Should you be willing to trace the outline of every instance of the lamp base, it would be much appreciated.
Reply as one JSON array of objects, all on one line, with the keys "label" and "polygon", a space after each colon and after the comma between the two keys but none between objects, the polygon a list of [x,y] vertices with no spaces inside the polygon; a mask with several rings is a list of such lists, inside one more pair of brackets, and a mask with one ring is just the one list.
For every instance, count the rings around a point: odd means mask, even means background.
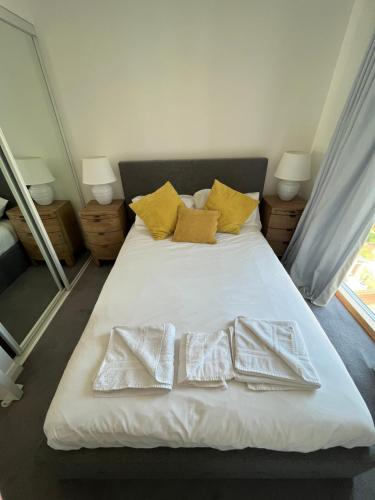
[{"label": "lamp base", "polygon": [[41,184],[35,185],[30,186],[29,191],[32,198],[37,204],[42,205],[50,205],[54,199],[54,195],[52,187],[48,184]]},{"label": "lamp base", "polygon": [[277,190],[278,195],[281,200],[285,201],[289,201],[293,199],[298,193],[300,189],[300,182],[294,181],[279,180]]},{"label": "lamp base", "polygon": [[102,184],[100,185],[96,185],[92,187],[92,193],[95,199],[98,203],[102,205],[106,205],[111,203],[113,198],[113,189],[111,185],[112,184]]}]

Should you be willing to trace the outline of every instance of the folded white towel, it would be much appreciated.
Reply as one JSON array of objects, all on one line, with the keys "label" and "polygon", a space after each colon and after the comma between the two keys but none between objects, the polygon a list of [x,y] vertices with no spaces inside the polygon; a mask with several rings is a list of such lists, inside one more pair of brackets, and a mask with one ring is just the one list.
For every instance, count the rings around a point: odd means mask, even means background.
[{"label": "folded white towel", "polygon": [[258,391],[275,390],[293,390],[316,389],[321,386],[319,378],[309,358],[305,344],[297,323],[293,321],[274,321],[237,317],[231,330],[231,335],[235,374],[235,380],[246,383],[249,389]]},{"label": "folded white towel", "polygon": [[229,337],[227,332],[223,330],[215,333],[187,333],[181,338],[180,345],[178,383],[201,387],[218,387],[227,388],[226,381],[232,379],[234,375],[233,370]]},{"label": "folded white towel", "polygon": [[172,389],[174,373],[174,350],[175,328],[173,324],[167,324],[133,327],[122,326],[113,328],[111,332],[109,342],[105,356],[93,384],[93,390],[98,391],[110,391],[131,388],[153,388]]}]

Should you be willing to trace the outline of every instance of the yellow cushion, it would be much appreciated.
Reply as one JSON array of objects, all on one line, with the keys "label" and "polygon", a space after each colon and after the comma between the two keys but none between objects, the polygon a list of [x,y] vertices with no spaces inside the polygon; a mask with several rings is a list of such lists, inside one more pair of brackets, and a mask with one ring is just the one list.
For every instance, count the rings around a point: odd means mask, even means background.
[{"label": "yellow cushion", "polygon": [[210,210],[216,210],[220,211],[220,214],[217,231],[227,233],[238,234],[240,231],[241,225],[247,220],[251,213],[255,210],[259,203],[258,201],[253,199],[248,196],[237,191],[216,180],[215,180],[204,208]]},{"label": "yellow cushion", "polygon": [[207,243],[212,244],[216,243],[215,233],[216,234],[218,220],[220,212],[213,210],[205,210],[191,209],[181,205],[178,210],[178,218],[176,228],[172,240],[177,242]]},{"label": "yellow cushion", "polygon": [[177,211],[179,206],[184,204],[172,184],[168,181],[161,187],[151,194],[144,196],[139,200],[130,204],[131,209],[142,219],[152,235],[154,239],[158,240],[167,238],[174,231],[177,220]]}]

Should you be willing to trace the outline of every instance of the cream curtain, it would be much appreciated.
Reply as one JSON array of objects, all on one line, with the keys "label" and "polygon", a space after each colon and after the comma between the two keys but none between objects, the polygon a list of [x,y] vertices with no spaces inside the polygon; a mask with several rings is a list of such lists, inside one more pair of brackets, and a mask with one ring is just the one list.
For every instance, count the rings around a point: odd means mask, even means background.
[{"label": "cream curtain", "polygon": [[283,259],[284,264],[294,282],[304,296],[317,305],[324,306],[336,292],[369,232],[375,216],[375,36],[374,36],[359,71],[323,161],[310,198]]}]

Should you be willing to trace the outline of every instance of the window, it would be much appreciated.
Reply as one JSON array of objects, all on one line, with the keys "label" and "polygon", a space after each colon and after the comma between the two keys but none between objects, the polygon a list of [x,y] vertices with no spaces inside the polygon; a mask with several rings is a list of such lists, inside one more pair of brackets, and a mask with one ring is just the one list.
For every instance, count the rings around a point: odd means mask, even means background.
[{"label": "window", "polygon": [[349,271],[339,292],[339,299],[343,302],[371,336],[375,339],[374,329],[375,321],[375,225],[374,223],[366,241],[362,247]]}]

